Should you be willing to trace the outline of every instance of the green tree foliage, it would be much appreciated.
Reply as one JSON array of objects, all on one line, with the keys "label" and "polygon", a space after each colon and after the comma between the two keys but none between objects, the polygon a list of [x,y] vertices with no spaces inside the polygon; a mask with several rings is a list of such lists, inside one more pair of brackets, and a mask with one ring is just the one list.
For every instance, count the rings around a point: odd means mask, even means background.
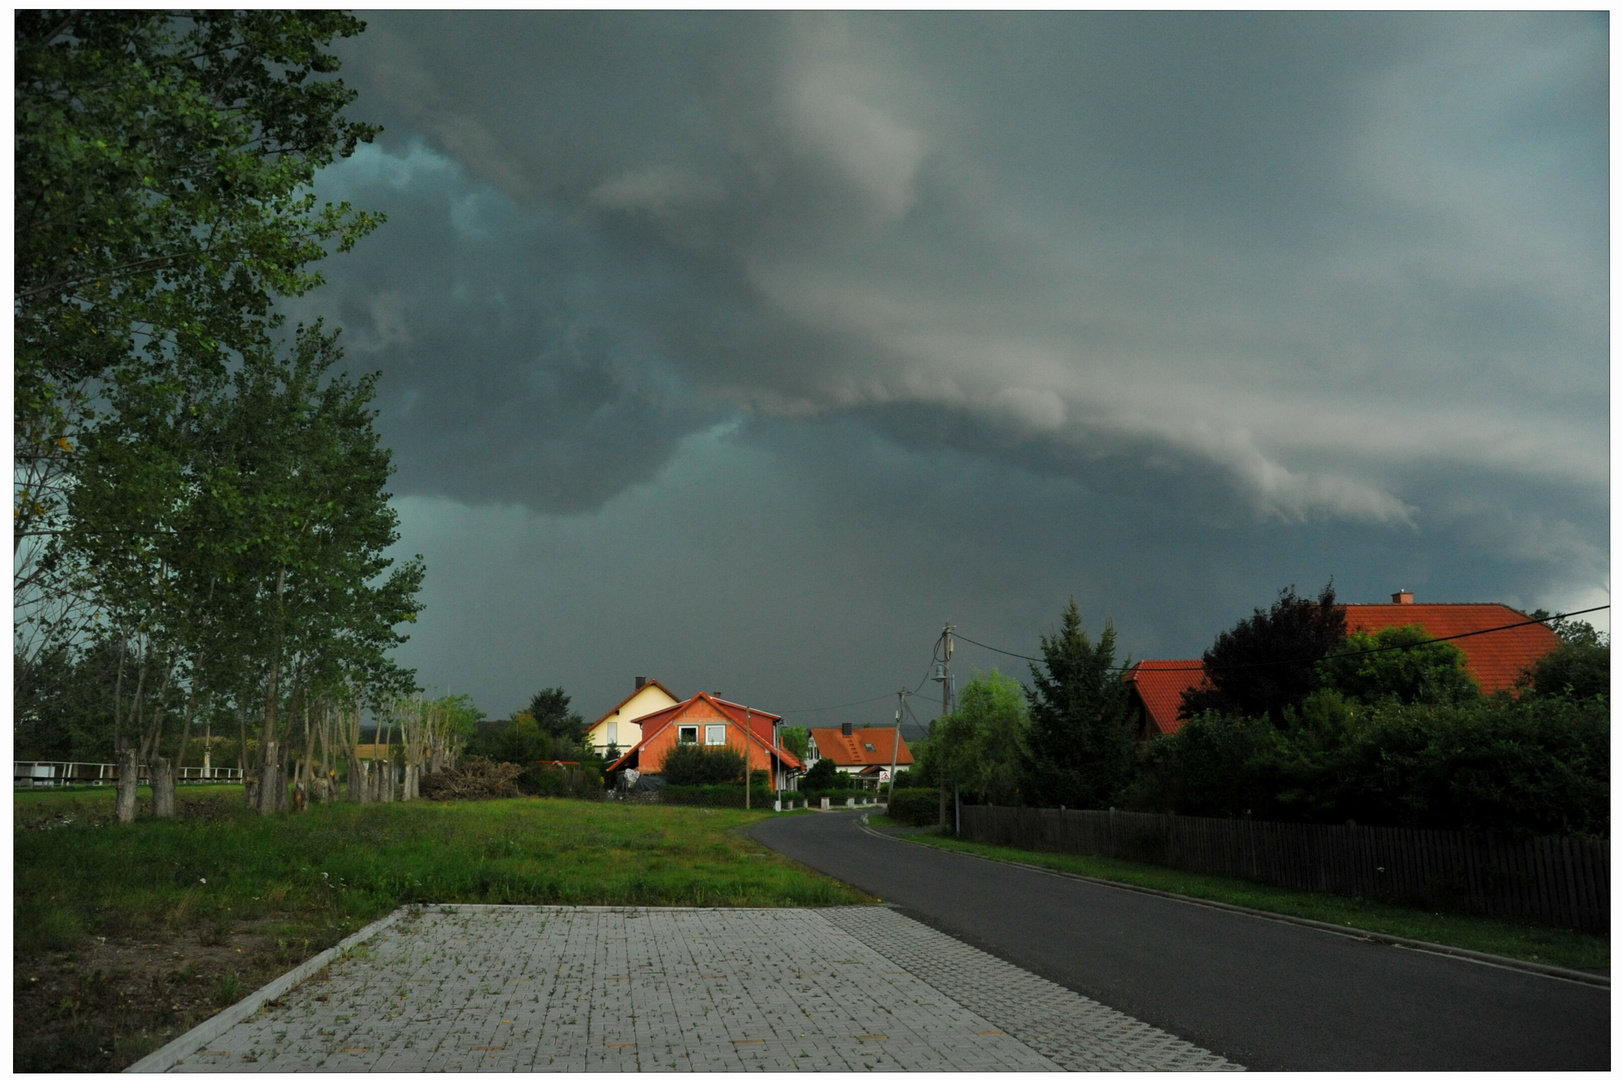
[{"label": "green tree foliage", "polygon": [[1127,713],[1128,690],[1115,663],[1115,630],[1107,621],[1096,645],[1082,628],[1079,611],[1072,597],[1062,614],[1061,629],[1053,636],[1042,635],[1041,646],[1046,672],[1031,665],[1033,687],[1026,691],[1030,723],[1023,766],[1026,800],[1036,805],[1094,809],[1110,807],[1132,778],[1136,763],[1134,735]]},{"label": "green tree foliage", "polygon": [[923,748],[931,774],[954,784],[977,801],[1016,806],[1021,800],[1022,765],[1028,757],[1027,744],[1029,721],[1023,688],[1015,680],[995,670],[985,674],[977,674],[963,689],[954,712],[936,720]]},{"label": "green tree foliage", "polygon": [[807,772],[801,784],[802,789],[808,791],[841,790],[851,787],[853,782],[848,774],[838,769],[832,759],[824,757],[818,760]]},{"label": "green tree foliage", "polygon": [[[16,683],[20,690],[13,698],[14,734],[14,757],[19,760],[44,760],[98,762],[112,762],[114,750],[111,724],[120,663],[117,640],[104,635],[90,647],[79,651],[60,645],[31,656],[15,656],[17,671]],[[135,666],[127,653],[123,659],[127,670]]]},{"label": "green tree foliage", "polygon": [[[1517,687],[1522,692],[1544,697],[1562,695],[1579,699],[1609,698],[1610,683],[1609,639],[1587,622],[1560,620],[1550,624],[1560,638],[1560,644],[1555,650],[1536,661],[1517,679]],[[1548,613],[1540,610],[1532,613],[1530,618],[1548,619]]]},{"label": "green tree foliage", "polygon": [[1187,719],[1175,735],[1154,739],[1145,761],[1145,773],[1126,801],[1140,808],[1198,816],[1235,817],[1259,813],[1265,818],[1276,809],[1281,733],[1266,717],[1232,717],[1208,711]]},{"label": "green tree foliage", "polygon": [[1321,685],[1339,691],[1343,696],[1371,705],[1390,698],[1407,705],[1418,702],[1438,704],[1466,701],[1480,694],[1479,686],[1466,668],[1466,657],[1460,649],[1448,642],[1432,641],[1430,632],[1418,624],[1386,628],[1375,634],[1360,632],[1349,635],[1344,645],[1321,662],[1319,670]]},{"label": "green tree foliage", "polygon": [[467,756],[487,760],[513,763],[528,767],[540,761],[579,761],[581,750],[578,744],[547,731],[525,710],[515,714],[507,721],[478,725],[478,731],[468,744]]},{"label": "green tree foliage", "polygon": [[1344,610],[1338,606],[1332,584],[1327,584],[1314,601],[1297,595],[1293,585],[1285,588],[1269,610],[1255,609],[1252,615],[1221,634],[1203,656],[1210,686],[1194,688],[1184,694],[1180,715],[1187,718],[1209,710],[1233,716],[1266,716],[1282,727],[1286,708],[1296,707],[1321,684],[1317,663],[1331,652],[1339,651],[1346,639]]},{"label": "green tree foliage", "polygon": [[[276,297],[297,295],[321,282],[313,265],[382,220],[344,206],[320,205],[309,189],[316,172],[377,131],[341,114],[355,95],[337,80],[331,41],[358,33],[363,24],[333,12],[29,11],[15,20],[14,577],[25,623],[69,627],[64,596],[103,618],[102,637],[121,659],[111,710],[114,743],[149,757],[155,768],[184,753],[194,714],[235,713],[241,746],[255,745],[263,759],[253,775],[266,811],[285,801],[286,740],[302,730],[305,780],[313,778],[313,740],[322,732],[352,758],[362,698],[376,707],[414,689],[386,654],[419,608],[420,561],[392,568],[383,551],[398,538],[387,503],[388,456],[372,427],[373,382],[333,376],[334,335],[301,327],[291,344],[277,340]],[[99,639],[82,624],[30,640],[78,647]]]},{"label": "green tree foliage", "polygon": [[1210,816],[1254,816],[1262,819],[1446,829],[1485,829],[1517,834],[1605,836],[1609,830],[1609,713],[1604,699],[1480,697],[1455,703],[1402,703],[1390,697],[1371,707],[1327,690],[1312,694],[1282,728],[1263,717],[1235,717],[1206,713],[1187,721],[1176,735],[1155,741],[1132,802],[1144,809]]},{"label": "green tree foliage", "polygon": [[[318,205],[308,189],[316,170],[371,139],[378,129],[340,115],[355,94],[330,76],[339,67],[327,44],[359,32],[365,24],[335,12],[34,11],[19,12],[15,20],[14,265],[14,546],[62,531],[61,502],[70,485],[76,434],[95,423],[97,390],[138,360],[184,372],[219,373],[231,357],[268,346],[275,297],[300,294],[321,281],[311,267],[332,246],[346,248],[382,220],[342,206]],[[26,594],[48,592],[49,563],[31,556],[17,562],[17,588]]]},{"label": "green tree foliage", "polygon": [[784,725],[779,730],[781,747],[804,762],[809,755],[810,735],[808,729],[804,727]]},{"label": "green tree foliage", "polygon": [[669,784],[679,786],[698,786],[724,784],[737,784],[742,789],[744,777],[744,759],[741,753],[728,747],[709,748],[693,744],[684,744],[673,747],[666,756],[662,765],[661,774]]},{"label": "green tree foliage", "polygon": [[579,739],[583,733],[584,719],[579,713],[570,709],[570,697],[560,686],[539,690],[532,698],[527,710],[542,729],[553,735],[573,740]]}]

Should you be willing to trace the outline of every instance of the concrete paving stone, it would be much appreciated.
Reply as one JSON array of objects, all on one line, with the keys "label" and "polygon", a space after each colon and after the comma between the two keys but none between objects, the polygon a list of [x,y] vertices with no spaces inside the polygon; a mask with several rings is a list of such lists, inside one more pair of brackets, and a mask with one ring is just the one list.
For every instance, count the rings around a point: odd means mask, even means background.
[{"label": "concrete paving stone", "polygon": [[1051,1071],[1063,1069],[1233,1069],[1220,1058],[883,908],[803,909],[725,909],[465,906],[430,907],[402,919],[332,966],[178,1062],[171,1071]]}]

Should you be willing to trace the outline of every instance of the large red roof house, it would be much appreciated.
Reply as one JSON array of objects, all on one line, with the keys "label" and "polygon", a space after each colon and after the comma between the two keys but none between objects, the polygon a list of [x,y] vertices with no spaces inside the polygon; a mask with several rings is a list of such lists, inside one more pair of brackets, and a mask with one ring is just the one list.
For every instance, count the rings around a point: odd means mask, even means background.
[{"label": "large red roof house", "polygon": [[808,768],[822,758],[830,759],[838,770],[851,775],[865,786],[875,786],[884,781],[894,758],[897,773],[906,771],[914,762],[911,752],[895,727],[854,728],[852,724],[847,723],[838,728],[812,728],[809,733]]},{"label": "large red roof house", "polygon": [[[1559,637],[1544,623],[1525,624],[1526,614],[1498,603],[1416,603],[1411,592],[1399,591],[1388,604],[1343,604],[1348,634],[1362,631],[1372,634],[1391,627],[1419,624],[1434,638],[1449,638],[1464,654],[1467,667],[1485,693],[1508,689],[1524,669],[1559,645]],[[1205,681],[1201,660],[1187,660],[1149,660],[1136,663],[1123,677],[1129,685],[1142,739],[1175,733],[1183,723],[1178,716],[1183,693]]]},{"label": "large red roof house", "polygon": [[787,788],[791,779],[805,768],[798,756],[781,747],[776,730],[782,717],[701,692],[675,705],[632,719],[640,729],[640,738],[635,745],[607,768],[610,773],[632,768],[644,773],[660,773],[666,755],[679,744],[693,744],[709,747],[725,746],[745,756],[750,770],[767,769],[774,791]]}]

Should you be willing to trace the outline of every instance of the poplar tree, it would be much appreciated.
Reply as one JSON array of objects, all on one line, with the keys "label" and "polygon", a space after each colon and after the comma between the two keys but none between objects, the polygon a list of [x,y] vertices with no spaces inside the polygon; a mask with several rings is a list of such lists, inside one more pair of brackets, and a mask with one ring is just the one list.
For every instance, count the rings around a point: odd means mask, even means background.
[{"label": "poplar tree", "polygon": [[51,542],[72,527],[65,508],[82,438],[106,413],[105,392],[118,380],[160,369],[181,382],[216,377],[233,358],[266,347],[277,324],[274,298],[301,294],[321,281],[313,266],[332,247],[345,249],[382,221],[346,205],[319,205],[308,188],[316,170],[371,140],[378,129],[340,115],[356,95],[332,75],[339,65],[326,46],[363,30],[363,22],[335,12],[227,11],[24,10],[14,18],[14,589],[19,619],[27,629],[55,631],[22,635],[38,649],[74,631],[75,568]]},{"label": "poplar tree", "polygon": [[1129,720],[1127,688],[1115,659],[1116,633],[1108,621],[1095,644],[1083,628],[1080,613],[1073,596],[1062,613],[1060,629],[1052,637],[1041,635],[1042,668],[1031,664],[1032,687],[1026,691],[1030,721],[1025,766],[1027,796],[1035,805],[1093,809],[1108,808],[1131,779],[1136,760],[1133,728]]}]

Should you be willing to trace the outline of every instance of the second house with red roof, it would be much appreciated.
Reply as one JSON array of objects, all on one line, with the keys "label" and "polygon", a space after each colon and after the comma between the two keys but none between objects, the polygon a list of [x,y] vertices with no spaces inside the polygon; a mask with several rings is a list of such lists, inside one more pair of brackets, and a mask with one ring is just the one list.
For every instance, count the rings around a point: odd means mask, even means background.
[{"label": "second house with red roof", "polygon": [[[1372,634],[1391,627],[1418,625],[1434,638],[1449,640],[1464,653],[1465,666],[1485,694],[1510,689],[1521,671],[1557,647],[1560,639],[1546,624],[1529,622],[1525,614],[1500,603],[1415,603],[1414,594],[1405,590],[1394,593],[1390,604],[1343,604],[1347,633],[1364,632]],[[1202,660],[1145,660],[1134,665],[1123,677],[1130,687],[1141,739],[1177,733],[1183,723],[1180,715],[1183,693],[1206,683]]]},{"label": "second house with red roof", "polygon": [[831,760],[839,771],[850,775],[862,786],[874,787],[888,780],[893,761],[897,773],[907,771],[913,763],[912,754],[897,730],[892,727],[855,728],[847,722],[838,728],[814,728],[810,730],[808,767],[825,758]]}]

